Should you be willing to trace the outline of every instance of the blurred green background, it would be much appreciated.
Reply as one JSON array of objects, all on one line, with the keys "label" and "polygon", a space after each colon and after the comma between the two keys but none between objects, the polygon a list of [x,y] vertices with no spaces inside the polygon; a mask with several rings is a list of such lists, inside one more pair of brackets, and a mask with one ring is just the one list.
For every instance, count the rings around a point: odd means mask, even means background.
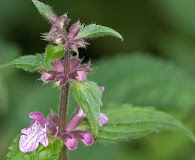
[{"label": "blurred green background", "polygon": [[[101,38],[90,41],[91,45],[85,50],[81,50],[81,56],[92,60],[93,67],[97,67],[94,74],[90,75],[90,79],[94,80],[100,85],[106,85],[106,90],[103,97],[104,107],[111,103],[123,104],[124,103],[130,103],[141,106],[153,106],[170,114],[180,120],[195,132],[195,127],[193,123],[195,119],[194,115],[195,111],[195,8],[195,0],[137,0],[105,1],[101,0],[97,1],[84,0],[80,1],[72,0],[42,0],[52,6],[58,15],[68,13],[72,23],[78,20],[86,24],[93,22],[110,27],[120,32],[123,36],[125,40],[122,44],[119,40],[112,38]],[[58,108],[59,92],[57,88],[51,88],[51,85],[44,85],[38,80],[40,75],[26,73],[20,70],[9,68],[0,71],[0,159],[4,159],[10,145],[13,139],[20,130],[28,125],[30,121],[28,117],[28,113],[34,111],[41,111],[46,115],[51,109],[57,112]],[[44,48],[47,43],[40,39],[40,34],[48,31],[50,26],[40,15],[30,0],[8,0],[1,1],[0,10],[0,65],[12,60],[22,55],[33,54],[40,52],[44,52]],[[102,159],[123,160],[195,160],[195,154],[194,150],[195,145],[182,135],[178,133],[163,132],[139,139],[112,145],[106,144],[97,144],[87,148],[81,145],[78,150],[70,153],[71,159],[90,160]],[[72,110],[76,107],[72,101],[70,103]]]}]

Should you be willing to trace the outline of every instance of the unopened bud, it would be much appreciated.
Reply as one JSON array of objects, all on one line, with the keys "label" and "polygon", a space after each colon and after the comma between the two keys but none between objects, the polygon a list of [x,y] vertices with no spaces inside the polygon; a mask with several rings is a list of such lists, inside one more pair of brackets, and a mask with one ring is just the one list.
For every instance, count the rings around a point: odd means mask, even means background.
[{"label": "unopened bud", "polygon": [[52,64],[58,72],[64,73],[64,66],[61,59],[57,59],[59,60],[54,61]]},{"label": "unopened bud", "polygon": [[105,89],[105,87],[103,86],[99,86],[99,89],[101,93],[103,93]]},{"label": "unopened bud", "polygon": [[70,39],[74,39],[77,35],[81,28],[81,26],[79,22],[75,24],[70,28],[68,35],[69,40]]},{"label": "unopened bud", "polygon": [[43,37],[45,40],[50,42],[53,43],[56,41],[57,35],[53,34],[45,34]]},{"label": "unopened bud", "polygon": [[59,32],[60,31],[60,27],[58,26],[53,26],[50,31],[52,33]]},{"label": "unopened bud", "polygon": [[62,28],[66,27],[69,23],[70,19],[69,20],[67,15],[64,15],[60,17],[58,22],[60,27]]},{"label": "unopened bud", "polygon": [[53,15],[49,17],[49,19],[52,25],[57,26],[58,21],[58,17],[55,15]]},{"label": "unopened bud", "polygon": [[109,122],[109,118],[103,113],[100,113],[99,126],[101,127]]},{"label": "unopened bud", "polygon": [[70,71],[74,70],[75,68],[79,66],[80,62],[81,61],[77,58],[72,58],[70,64]]}]

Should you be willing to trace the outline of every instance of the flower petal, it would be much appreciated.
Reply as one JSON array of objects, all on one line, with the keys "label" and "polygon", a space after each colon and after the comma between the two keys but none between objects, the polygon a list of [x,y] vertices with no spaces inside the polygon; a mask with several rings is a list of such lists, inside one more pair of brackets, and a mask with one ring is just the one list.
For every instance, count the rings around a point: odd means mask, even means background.
[{"label": "flower petal", "polygon": [[77,75],[79,76],[76,76],[76,79],[82,82],[83,81],[86,79],[86,73],[83,71],[77,71]]},{"label": "flower petal", "polygon": [[52,75],[46,72],[44,72],[41,77],[41,80],[44,82],[48,82],[49,79]]},{"label": "flower petal", "polygon": [[74,24],[73,25],[70,29],[68,35],[68,39],[74,39],[76,37],[82,26],[81,26],[80,22],[78,22]]},{"label": "flower petal", "polygon": [[39,112],[31,112],[29,115],[30,118],[34,118],[32,119],[39,121],[43,126],[45,124],[45,120],[43,114]]},{"label": "flower petal", "polygon": [[100,113],[99,126],[101,127],[109,122],[109,118],[103,113]]},{"label": "flower petal", "polygon": [[72,71],[76,69],[79,65],[80,64],[80,60],[77,58],[72,58],[70,64],[70,71]]},{"label": "flower petal", "polygon": [[24,133],[28,133],[27,135],[23,135],[20,137],[19,144],[19,148],[22,152],[26,153],[27,152],[31,152],[37,149],[39,145],[39,142],[45,146],[43,147],[47,147],[48,145],[48,139],[46,133],[46,125],[45,128],[42,128],[42,125],[38,122],[40,121],[34,121],[34,123],[29,127],[26,130],[24,129],[20,132]]},{"label": "flower petal", "polygon": [[56,136],[58,133],[58,129],[59,119],[58,115],[57,115],[53,113],[52,113],[48,115],[46,119],[47,119],[47,123],[45,124],[47,124],[47,128],[53,136]]},{"label": "flower petal", "polygon": [[47,117],[47,120],[51,123],[55,125],[57,127],[59,123],[59,119],[58,115],[54,113],[50,113]]},{"label": "flower petal", "polygon": [[81,108],[78,108],[77,110],[71,118],[67,126],[66,127],[66,131],[68,131],[69,132],[74,130],[83,120],[84,117],[85,119],[86,115]]},{"label": "flower petal", "polygon": [[59,59],[55,61],[51,64],[56,68],[56,70],[59,72],[64,73],[64,66],[61,59]]},{"label": "flower petal", "polygon": [[105,87],[103,86],[99,86],[100,92],[103,93],[105,89]]},{"label": "flower petal", "polygon": [[63,133],[65,134],[61,134],[60,137],[62,139],[69,150],[75,150],[77,148],[78,142],[77,144],[77,139],[70,134],[69,134]]},{"label": "flower petal", "polygon": [[94,141],[93,136],[90,132],[86,131],[72,131],[71,134],[72,134],[76,137],[80,139],[86,146],[88,146],[92,145]]}]

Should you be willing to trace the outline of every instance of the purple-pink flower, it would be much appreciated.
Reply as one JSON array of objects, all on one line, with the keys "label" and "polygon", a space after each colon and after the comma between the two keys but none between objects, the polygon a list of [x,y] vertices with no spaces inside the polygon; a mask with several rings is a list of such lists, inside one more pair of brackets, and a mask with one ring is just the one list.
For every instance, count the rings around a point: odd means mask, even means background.
[{"label": "purple-pink flower", "polygon": [[49,146],[48,145],[48,138],[46,133],[47,131],[47,129],[44,118],[42,114],[38,112],[34,112],[29,114],[29,117],[34,119],[29,127],[26,128],[21,130],[21,133],[25,134],[20,137],[19,146],[20,150],[25,153],[27,152],[31,152],[37,149],[40,143],[45,147]]},{"label": "purple-pink flower", "polygon": [[46,83],[49,82],[56,82],[54,83],[58,86],[61,86],[65,84],[70,79],[75,79],[81,81],[81,82],[85,80],[87,76],[87,72],[88,73],[92,70],[89,67],[90,64],[81,64],[81,61],[77,58],[71,58],[70,65],[70,72],[66,74],[64,74],[64,65],[62,60],[60,59],[53,62],[52,65],[54,66],[55,70],[51,70],[43,72],[41,78],[42,81]]},{"label": "purple-pink flower", "polygon": [[48,41],[55,44],[59,44],[64,46],[64,48],[74,52],[78,53],[78,48],[84,48],[89,44],[82,38],[77,37],[78,34],[83,26],[78,22],[72,25],[67,33],[66,28],[69,23],[70,19],[68,19],[67,15],[64,15],[60,17],[58,17],[55,15],[51,15],[49,18],[52,25],[50,32],[43,35],[43,38]]},{"label": "purple-pink flower", "polygon": [[[77,148],[78,144],[78,140],[80,140],[84,145],[89,146],[93,144],[94,140],[93,136],[90,131],[82,130],[78,130],[77,127],[82,123],[84,118],[86,118],[86,115],[80,107],[79,107],[70,119],[66,127],[66,131],[62,133],[58,132],[59,118],[56,114],[53,113],[49,114],[45,119],[41,112],[33,112],[29,114],[29,117],[33,119],[30,126],[21,130],[22,135],[23,134],[20,138],[19,143],[19,148],[22,152],[26,153],[27,152],[32,152],[38,148],[40,142],[44,147],[48,147],[48,136],[56,136],[62,139],[64,143],[67,147],[70,150],[74,150]],[[101,127],[106,124],[107,124],[109,120],[107,116],[103,113],[100,113],[99,126]],[[100,87],[101,94],[104,90],[104,87]]]}]

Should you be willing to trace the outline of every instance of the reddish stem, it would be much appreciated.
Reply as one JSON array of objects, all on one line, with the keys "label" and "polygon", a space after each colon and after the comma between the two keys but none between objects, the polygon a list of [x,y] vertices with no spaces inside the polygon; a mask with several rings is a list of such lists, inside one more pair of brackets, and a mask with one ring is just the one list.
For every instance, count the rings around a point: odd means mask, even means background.
[{"label": "reddish stem", "polygon": [[[62,88],[61,96],[60,100],[59,117],[59,132],[61,133],[65,132],[66,128],[66,118],[68,103],[69,86],[69,82],[67,82]],[[65,58],[64,61],[64,74],[68,74],[70,69],[70,52],[68,52],[70,51],[66,52],[64,58]],[[60,156],[60,160],[68,160],[67,151],[66,147],[64,146],[61,151]]]}]

